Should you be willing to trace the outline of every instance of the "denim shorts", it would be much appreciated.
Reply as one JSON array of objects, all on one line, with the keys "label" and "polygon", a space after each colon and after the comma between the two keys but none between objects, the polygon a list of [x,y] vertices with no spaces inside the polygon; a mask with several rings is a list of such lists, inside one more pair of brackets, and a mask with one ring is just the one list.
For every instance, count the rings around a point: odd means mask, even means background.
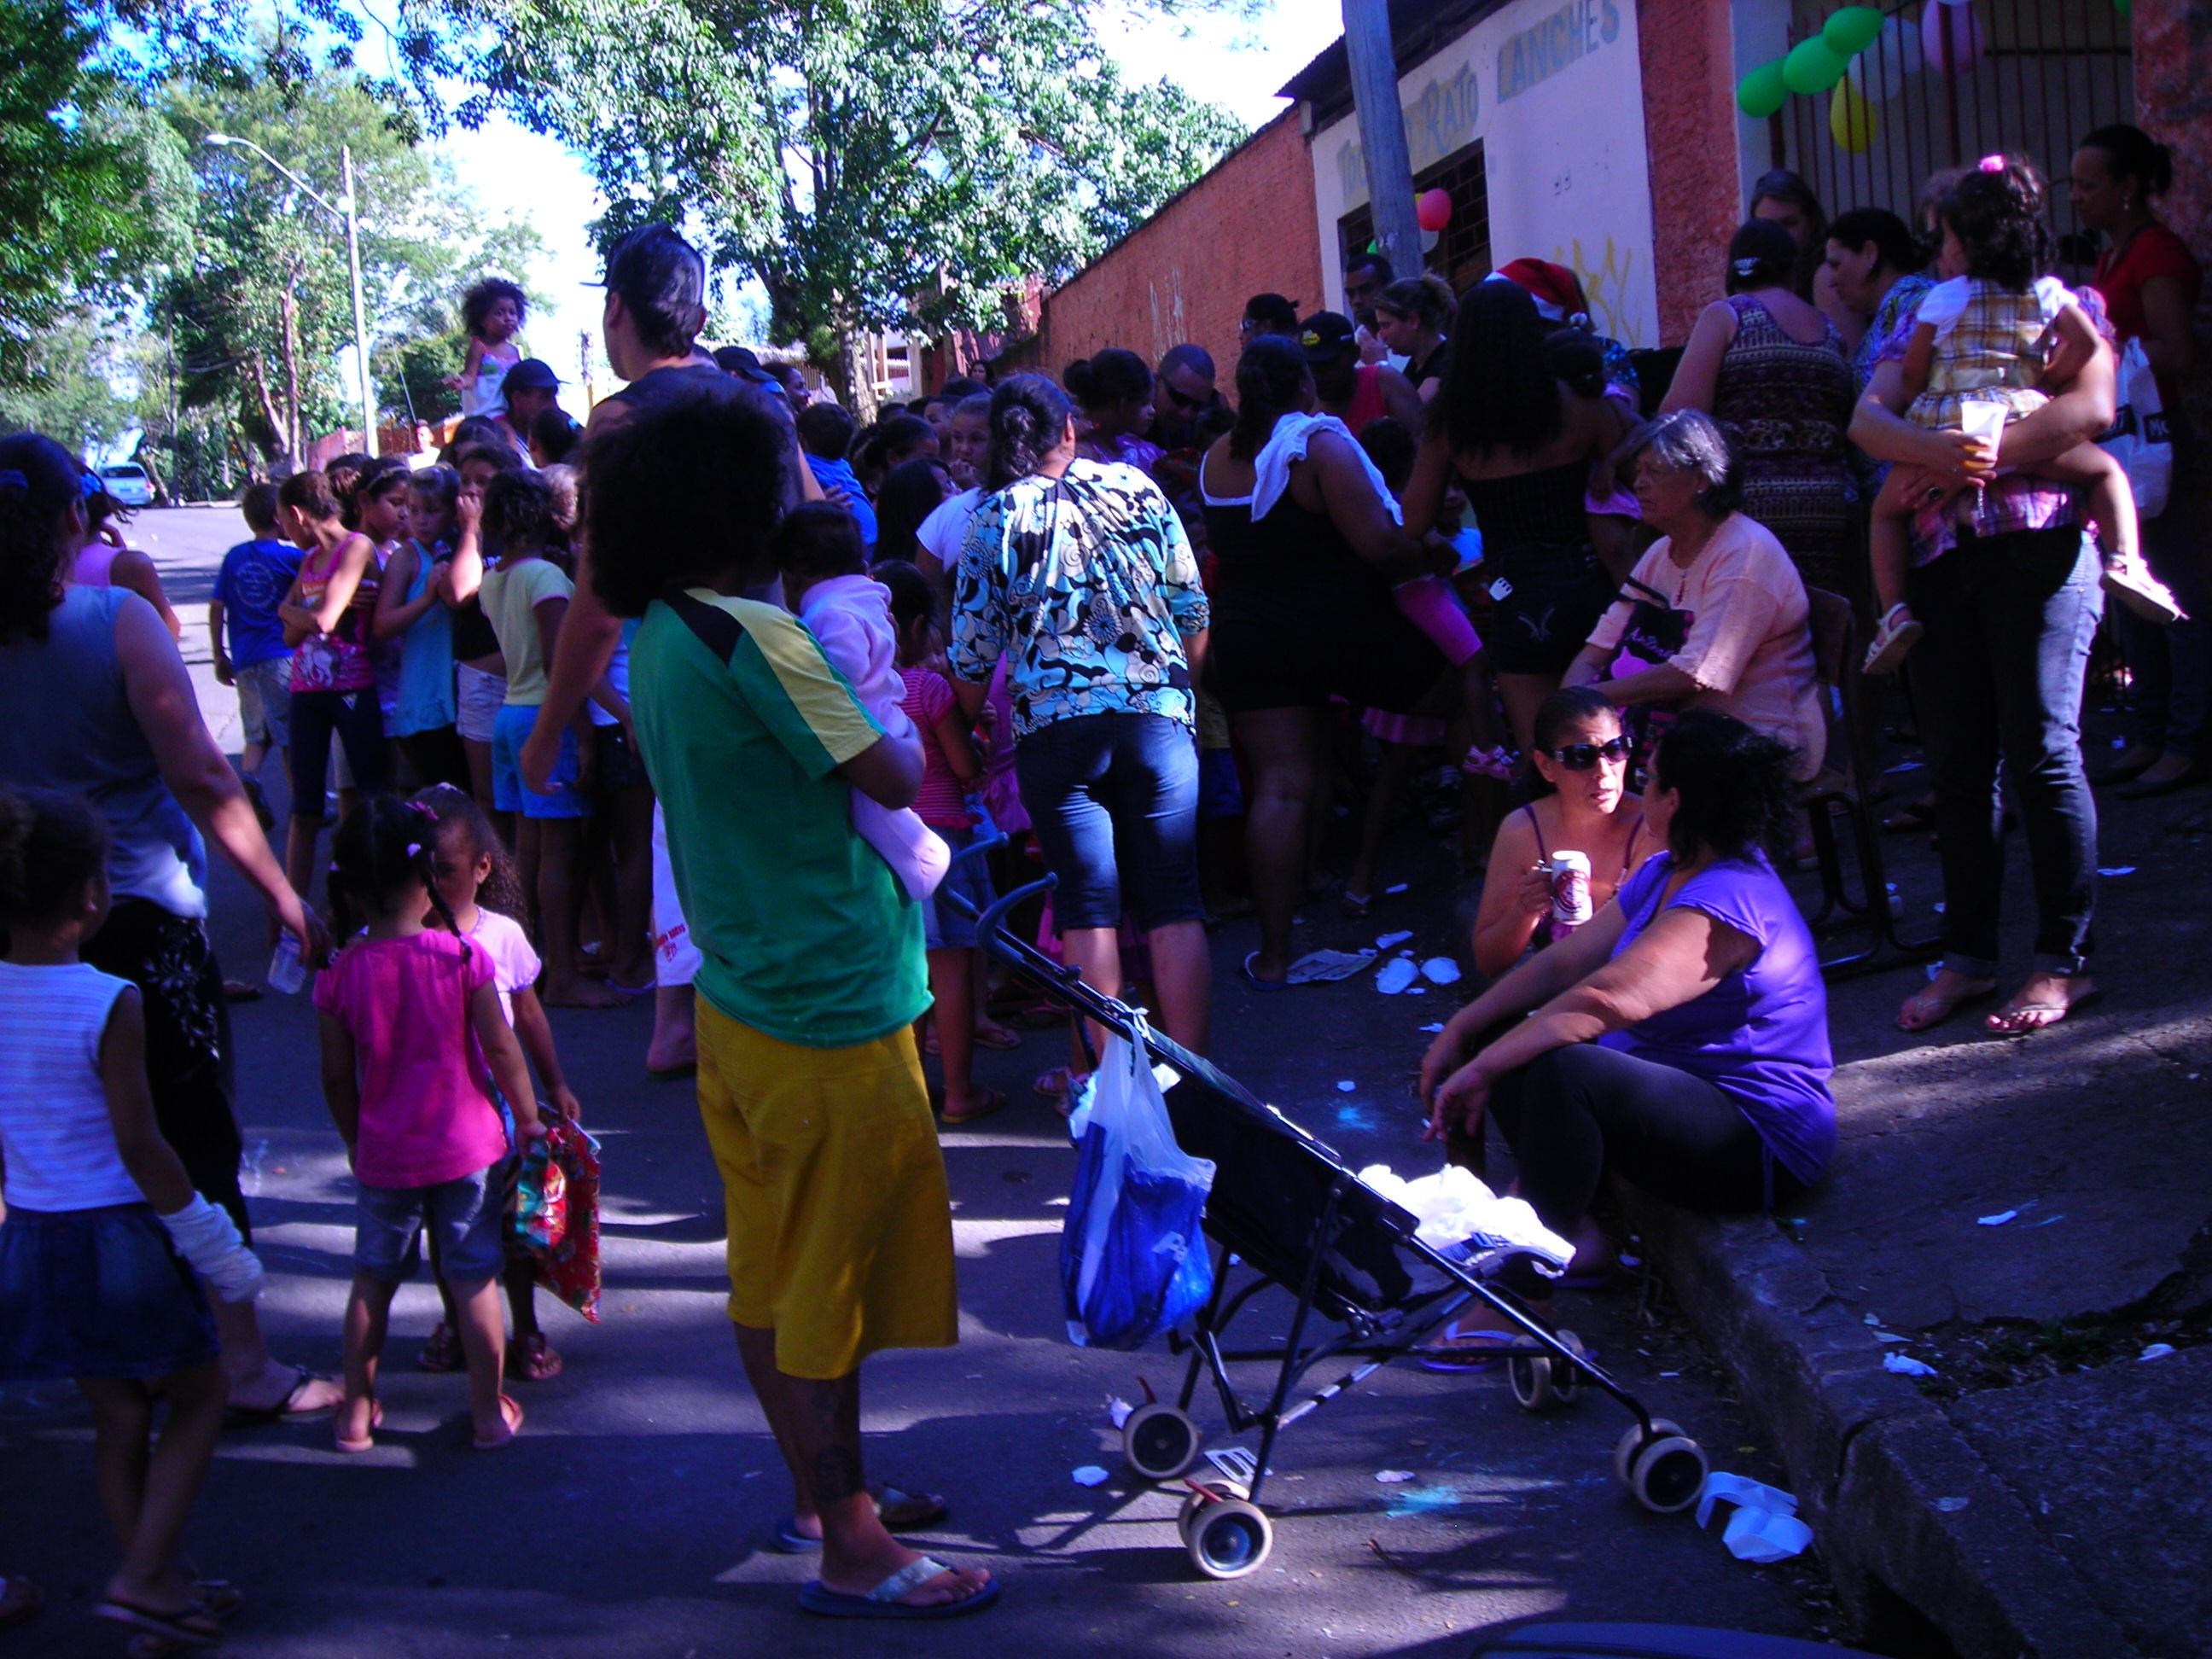
[{"label": "denim shorts", "polygon": [[[974,844],[981,832],[978,828],[932,826],[932,832],[945,842],[955,860],[925,907],[926,944],[928,950],[973,948],[977,943],[976,917],[996,899],[986,858],[962,859],[960,855]],[[944,901],[954,896],[973,907],[973,915]]]},{"label": "denim shorts", "polygon": [[427,1187],[390,1188],[361,1186],[358,1203],[355,1265],[358,1273],[394,1285],[410,1280],[417,1265],[420,1236],[425,1229],[434,1235],[441,1277],[449,1285],[477,1282],[499,1275],[505,1261],[502,1232],[507,1183],[505,1161],[465,1176]]},{"label": "denim shorts", "polygon": [[1021,798],[1047,868],[1058,880],[1051,900],[1057,930],[1116,927],[1127,907],[1144,932],[1203,917],[1196,849],[1199,763],[1191,729],[1156,714],[1109,713],[1060,719],[1020,738],[1015,753]]},{"label": "denim shorts", "polygon": [[220,1352],[204,1294],[187,1264],[178,1255],[150,1205],[138,1202],[60,1212],[11,1208],[0,1229],[0,1381],[78,1378],[153,1379],[212,1362]]},{"label": "denim shorts", "polygon": [[237,666],[234,673],[243,733],[246,742],[289,750],[292,659],[286,655]]},{"label": "denim shorts", "polygon": [[492,740],[498,713],[505,705],[507,682],[506,677],[476,669],[465,664],[456,664],[457,706],[456,727],[463,739],[489,744]]},{"label": "denim shorts", "polygon": [[501,709],[495,723],[492,742],[494,800],[501,811],[520,811],[526,819],[577,819],[591,815],[591,802],[574,785],[580,766],[578,741],[573,728],[563,726],[550,792],[541,794],[526,787],[520,770],[520,753],[531,736],[538,711],[536,706],[507,705]]}]

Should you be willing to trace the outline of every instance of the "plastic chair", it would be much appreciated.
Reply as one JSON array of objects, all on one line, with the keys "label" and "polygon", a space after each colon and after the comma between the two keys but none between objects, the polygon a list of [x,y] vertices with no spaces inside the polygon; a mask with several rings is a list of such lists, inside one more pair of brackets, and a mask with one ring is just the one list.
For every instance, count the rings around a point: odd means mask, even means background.
[{"label": "plastic chair", "polygon": [[[1848,600],[1829,591],[1807,588],[1817,678],[1840,702],[1840,717],[1831,722],[1828,765],[1799,790],[1799,803],[1808,809],[1822,890],[1822,908],[1808,921],[1816,933],[1832,933],[1864,926],[1872,936],[1865,950],[1823,960],[1822,971],[1829,978],[1848,978],[1929,960],[1941,951],[1940,937],[1910,942],[1899,935],[1881,848],[1880,826],[1863,784],[1879,775],[1863,707],[1863,655],[1855,615]],[[1845,877],[1835,821],[1839,815],[1847,821],[1860,880],[1858,896],[1854,899]]]}]

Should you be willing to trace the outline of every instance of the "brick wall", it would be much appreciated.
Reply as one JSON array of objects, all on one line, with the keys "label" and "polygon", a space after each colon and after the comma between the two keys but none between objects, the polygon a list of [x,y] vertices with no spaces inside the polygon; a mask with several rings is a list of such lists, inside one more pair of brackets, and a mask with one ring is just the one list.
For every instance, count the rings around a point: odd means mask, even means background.
[{"label": "brick wall", "polygon": [[1739,175],[1732,34],[1729,0],[1640,0],[1638,15],[1654,228],[1654,266],[1662,343],[1681,344],[1703,307],[1721,295],[1722,254],[1741,220],[1744,182]]},{"label": "brick wall", "polygon": [[1056,377],[1070,362],[1110,345],[1133,349],[1153,364],[1175,343],[1198,343],[1214,356],[1226,392],[1240,344],[1238,326],[1246,299],[1259,292],[1281,292],[1310,310],[1319,305],[1322,280],[1314,183],[1309,151],[1293,108],[1267,125],[1105,255],[1047,297],[1039,332],[1040,367]]}]

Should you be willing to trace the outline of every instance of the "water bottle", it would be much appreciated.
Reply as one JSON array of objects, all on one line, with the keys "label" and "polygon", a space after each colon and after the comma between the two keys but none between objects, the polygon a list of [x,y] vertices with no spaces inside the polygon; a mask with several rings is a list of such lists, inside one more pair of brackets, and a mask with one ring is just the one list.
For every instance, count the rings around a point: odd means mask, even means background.
[{"label": "water bottle", "polygon": [[273,990],[286,995],[297,994],[305,986],[307,971],[296,939],[288,932],[281,937],[274,952],[267,976],[267,982]]}]

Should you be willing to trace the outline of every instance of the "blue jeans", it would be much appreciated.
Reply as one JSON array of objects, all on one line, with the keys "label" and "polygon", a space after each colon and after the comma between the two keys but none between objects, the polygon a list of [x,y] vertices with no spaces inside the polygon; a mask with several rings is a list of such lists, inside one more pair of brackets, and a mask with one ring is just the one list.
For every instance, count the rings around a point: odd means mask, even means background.
[{"label": "blue jeans", "polygon": [[1999,769],[2016,793],[2027,843],[2038,917],[2033,967],[2068,976],[2086,971],[2091,945],[2098,820],[2080,749],[2079,713],[2089,646],[2100,614],[2098,557],[2078,527],[1979,537],[1963,535],[1956,549],[1910,574],[1907,601],[1927,635],[1912,656],[1918,708],[1930,763],[1945,896],[1944,967],[1978,979],[1995,976],[2004,870]]},{"label": "blue jeans", "polygon": [[1151,714],[1110,713],[1068,717],[1022,737],[1014,756],[1021,797],[1047,868],[1059,879],[1052,900],[1055,927],[1060,931],[1118,927],[1126,904],[1144,932],[1203,917],[1196,852],[1198,760],[1193,732],[1180,723]]}]

